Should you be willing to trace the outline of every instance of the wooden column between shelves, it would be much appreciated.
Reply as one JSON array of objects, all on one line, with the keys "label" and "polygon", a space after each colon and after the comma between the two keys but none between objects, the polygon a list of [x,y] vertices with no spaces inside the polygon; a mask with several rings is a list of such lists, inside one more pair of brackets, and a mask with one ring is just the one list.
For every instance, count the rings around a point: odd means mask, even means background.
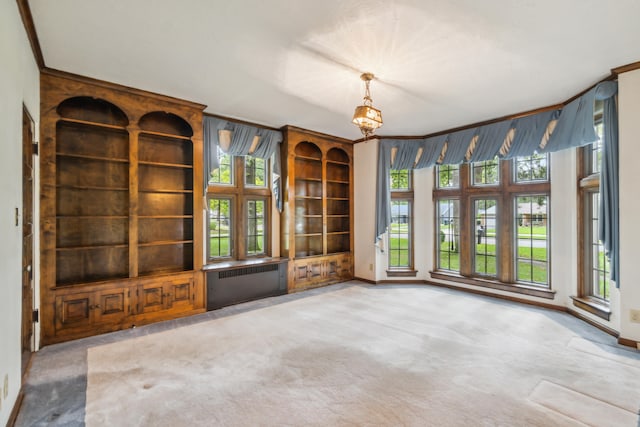
[{"label": "wooden column between shelves", "polygon": [[138,173],[138,139],[140,131],[137,126],[128,126],[129,136],[129,227],[129,277],[132,278],[138,277],[138,220],[138,190],[139,186]]},{"label": "wooden column between shelves", "polygon": [[327,190],[327,161],[326,152],[322,151],[321,163],[322,195],[322,236],[323,254],[327,255],[328,251],[328,240],[327,236],[328,226],[328,204],[327,199],[328,195]]}]

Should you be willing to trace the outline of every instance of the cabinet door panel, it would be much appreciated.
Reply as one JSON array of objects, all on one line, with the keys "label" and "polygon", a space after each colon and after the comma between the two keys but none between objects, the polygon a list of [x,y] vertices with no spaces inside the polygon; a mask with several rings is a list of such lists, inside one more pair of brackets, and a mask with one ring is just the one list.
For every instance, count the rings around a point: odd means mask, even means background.
[{"label": "cabinet door panel", "polygon": [[179,281],[175,280],[168,284],[170,297],[171,309],[188,309],[193,308],[193,301],[194,297],[193,292],[193,280],[185,280]]},{"label": "cabinet door panel", "polygon": [[167,304],[166,287],[164,283],[153,283],[151,284],[145,284],[140,286],[138,292],[137,312],[140,314],[160,311],[166,309]]},{"label": "cabinet door panel", "polygon": [[56,329],[59,330],[67,328],[83,328],[90,327],[92,320],[93,294],[89,292],[80,293],[60,296],[56,297]]},{"label": "cabinet door panel", "polygon": [[298,264],[296,265],[295,266],[295,280],[298,281],[302,281],[307,280],[308,273],[307,268],[307,264]]},{"label": "cabinet door panel", "polygon": [[127,288],[119,288],[111,290],[98,292],[96,295],[97,297],[96,314],[96,321],[118,321],[129,315],[131,310],[130,305],[130,290]]},{"label": "cabinet door panel", "polygon": [[309,279],[314,279],[319,278],[322,276],[323,272],[323,267],[322,269],[323,263],[320,261],[316,262],[313,262],[308,264],[309,275]]}]

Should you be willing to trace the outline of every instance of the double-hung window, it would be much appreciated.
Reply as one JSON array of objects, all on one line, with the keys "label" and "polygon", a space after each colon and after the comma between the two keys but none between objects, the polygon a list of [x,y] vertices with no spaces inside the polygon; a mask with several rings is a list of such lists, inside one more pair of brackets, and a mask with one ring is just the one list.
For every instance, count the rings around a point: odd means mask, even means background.
[{"label": "double-hung window", "polygon": [[233,259],[239,260],[270,255],[270,228],[269,215],[271,203],[271,194],[268,184],[269,169],[267,160],[249,156],[232,156],[218,150],[219,167],[213,170],[209,180],[207,193],[208,207],[207,239],[208,243],[208,262]]}]

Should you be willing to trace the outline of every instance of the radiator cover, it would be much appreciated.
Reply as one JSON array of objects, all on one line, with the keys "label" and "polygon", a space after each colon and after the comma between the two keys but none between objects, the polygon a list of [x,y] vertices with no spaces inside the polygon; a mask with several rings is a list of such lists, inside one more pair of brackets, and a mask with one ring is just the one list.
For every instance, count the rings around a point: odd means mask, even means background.
[{"label": "radiator cover", "polygon": [[243,302],[287,293],[287,261],[282,262],[230,268],[217,270],[209,270],[206,275],[207,289],[207,311]]}]

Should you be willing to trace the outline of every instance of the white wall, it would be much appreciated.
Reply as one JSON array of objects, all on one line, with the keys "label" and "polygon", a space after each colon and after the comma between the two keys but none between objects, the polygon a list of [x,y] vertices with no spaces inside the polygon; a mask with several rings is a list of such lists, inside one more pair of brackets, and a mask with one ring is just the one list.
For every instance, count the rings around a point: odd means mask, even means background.
[{"label": "white wall", "polygon": [[380,251],[374,246],[376,173],[378,140],[365,141],[354,146],[354,263],[354,275],[359,278],[374,281],[376,280],[376,252]]},{"label": "white wall", "polygon": [[[22,225],[15,226],[15,208],[20,208],[19,215],[22,216],[22,191],[21,184],[22,168],[22,112],[24,103],[35,121],[39,119],[39,73],[15,1],[1,1],[0,6],[0,148],[2,154],[0,158],[0,234],[2,238],[0,252],[0,425],[5,425],[12,410],[20,389],[21,381],[21,300]],[[3,387],[5,375],[8,379],[8,393],[5,398]]]},{"label": "white wall", "polygon": [[640,241],[640,199],[638,188],[640,181],[640,169],[639,165],[640,153],[640,70],[624,73],[619,76],[619,93],[618,97],[620,138],[619,143],[620,218],[620,335],[624,338],[640,341],[640,323],[631,323],[630,318],[630,309],[640,310],[640,262],[638,257]]}]

